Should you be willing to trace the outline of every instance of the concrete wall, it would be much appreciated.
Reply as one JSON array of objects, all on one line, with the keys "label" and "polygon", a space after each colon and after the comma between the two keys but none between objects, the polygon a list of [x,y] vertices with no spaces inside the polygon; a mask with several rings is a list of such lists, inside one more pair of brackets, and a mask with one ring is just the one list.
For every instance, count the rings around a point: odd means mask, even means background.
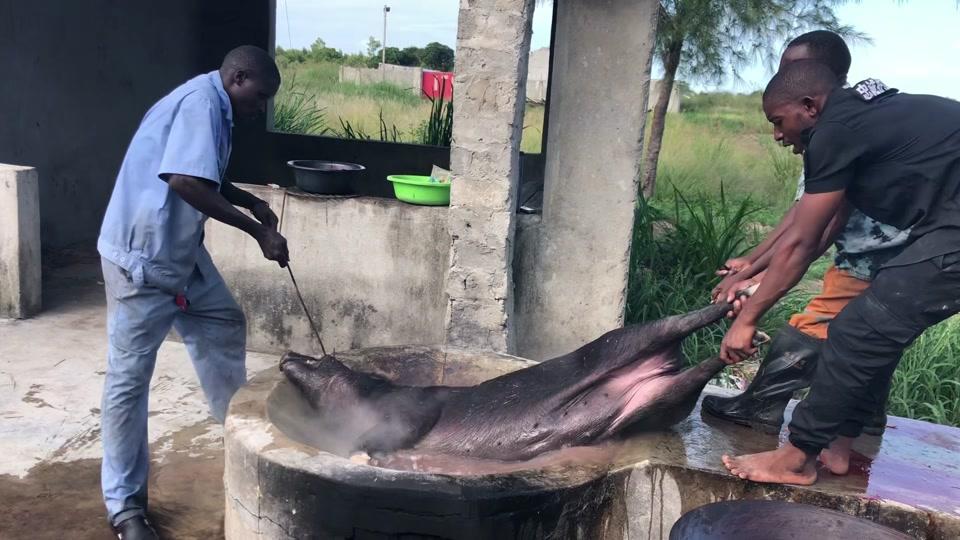
[{"label": "concrete wall", "polygon": [[[239,186],[267,201],[278,214],[283,207],[284,221],[280,228],[290,243],[293,268],[312,315],[321,326],[326,346],[341,349],[357,346],[442,343],[446,295],[442,288],[447,268],[447,208],[418,207],[386,199],[321,197],[302,194],[287,196],[286,190],[254,185]],[[278,353],[291,350],[319,352],[285,271],[264,259],[257,243],[240,231],[211,220],[207,226],[205,244],[248,318],[248,346],[255,351]],[[534,281],[523,276],[535,276],[536,252],[542,228],[540,215],[517,215],[513,269],[516,276],[514,294],[518,312],[528,312],[539,290]],[[518,332],[515,345],[518,351],[532,351],[539,340],[529,332]]]},{"label": "concrete wall", "polygon": [[549,74],[550,48],[543,47],[531,52],[528,58],[528,75],[526,85],[526,100],[541,103],[546,101],[547,97],[547,85]]},{"label": "concrete wall", "polygon": [[[360,197],[350,198],[287,194],[286,190],[257,186],[241,185],[268,203],[281,218],[280,232],[288,239],[292,268],[313,319],[317,323],[328,352],[359,347],[404,344],[434,344],[443,342],[446,299],[443,280],[448,259],[447,207],[415,206],[389,199]],[[248,318],[248,349],[266,352],[282,352],[291,349],[310,354],[320,352],[286,271],[264,258],[256,242],[240,231],[211,220],[207,224],[206,246]]]},{"label": "concrete wall", "polygon": [[458,28],[451,169],[454,174],[449,213],[450,251],[447,291],[449,298],[446,321],[447,343],[454,346],[512,352],[514,347],[511,323],[514,302],[512,268],[515,202],[520,173],[520,144],[523,124],[524,94],[528,53],[532,29],[533,0],[461,0]]},{"label": "concrete wall", "polygon": [[33,164],[41,177],[42,234],[46,245],[63,245],[94,239],[128,141],[150,104],[196,71],[195,53],[198,10],[190,0],[176,0],[162,4],[120,3],[110,0],[71,2],[42,0],[25,2],[0,2],[0,70],[6,74],[0,81],[0,161]]},{"label": "concrete wall", "polygon": [[340,66],[339,82],[349,82],[357,84],[372,84],[383,82],[397,85],[410,90],[417,96],[421,94],[423,68],[419,67],[413,67],[388,64],[381,64],[377,69]]},{"label": "concrete wall", "polygon": [[40,311],[41,304],[41,262],[39,184],[36,170],[29,167],[0,164],[0,318],[26,318]]},{"label": "concrete wall", "polygon": [[537,244],[517,261],[522,271],[517,271],[517,336],[524,336],[517,354],[535,359],[549,358],[567,352],[622,324],[643,136],[646,102],[656,25],[657,2],[653,0],[572,0],[558,3],[549,117],[551,131],[546,146],[544,208],[539,233],[524,239],[526,244]]}]

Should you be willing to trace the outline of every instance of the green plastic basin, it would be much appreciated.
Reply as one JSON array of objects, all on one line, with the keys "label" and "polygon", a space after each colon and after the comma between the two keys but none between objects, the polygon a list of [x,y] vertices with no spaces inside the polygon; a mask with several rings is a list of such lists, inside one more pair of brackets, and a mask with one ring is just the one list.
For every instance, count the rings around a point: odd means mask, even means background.
[{"label": "green plastic basin", "polygon": [[441,183],[431,180],[430,176],[408,175],[391,175],[386,178],[393,184],[395,195],[399,200],[414,204],[440,206],[449,205],[450,197],[450,182]]}]

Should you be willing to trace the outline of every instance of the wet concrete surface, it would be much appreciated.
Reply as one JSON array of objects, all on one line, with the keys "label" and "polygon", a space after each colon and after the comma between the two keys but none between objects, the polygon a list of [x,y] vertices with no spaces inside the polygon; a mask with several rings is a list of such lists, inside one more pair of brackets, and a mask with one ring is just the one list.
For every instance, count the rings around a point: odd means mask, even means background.
[{"label": "wet concrete surface", "polygon": [[[939,514],[946,518],[960,522],[960,429],[903,418],[890,416],[884,437],[862,436],[855,441],[850,474],[837,476],[820,469],[817,485],[797,489],[814,491],[828,495],[854,497],[867,501],[888,501]],[[698,411],[682,428],[686,466],[726,474],[719,458],[723,453],[751,453],[770,449],[787,438],[786,426],[777,438],[716,420]],[[788,422],[793,410],[792,405],[787,412]]]},{"label": "wet concrete surface", "polygon": [[[0,509],[0,539],[98,539],[115,538],[107,524],[100,492],[100,402],[106,355],[105,304],[98,256],[88,253],[73,253],[66,257],[45,257],[44,310],[38,317],[21,321],[0,320]],[[149,438],[151,445],[150,514],[165,538],[191,539],[223,537],[223,458],[222,429],[210,416],[187,353],[181,343],[167,342],[161,347],[151,388]],[[249,373],[276,365],[277,356],[249,353],[247,359]]]}]

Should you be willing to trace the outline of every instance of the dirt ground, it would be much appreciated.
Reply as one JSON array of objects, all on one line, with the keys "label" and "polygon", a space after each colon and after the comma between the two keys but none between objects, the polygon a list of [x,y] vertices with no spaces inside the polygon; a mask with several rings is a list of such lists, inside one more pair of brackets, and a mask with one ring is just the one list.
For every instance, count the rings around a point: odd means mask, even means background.
[{"label": "dirt ground", "polygon": [[[105,301],[97,256],[88,254],[63,252],[44,256],[44,311],[28,320],[0,320],[0,540],[39,539],[116,539],[108,525],[100,491],[100,404],[106,357]],[[164,539],[222,539],[224,506],[222,429],[210,418],[206,402],[183,344],[169,341],[160,348],[150,393],[150,439],[153,459],[149,481],[149,514]],[[249,375],[275,365],[277,356],[247,352],[247,366]]]},{"label": "dirt ground", "polygon": [[[100,459],[86,459],[69,462],[43,462],[34,467],[25,478],[0,474],[0,500],[4,509],[0,514],[0,539],[31,539],[35,540],[72,539],[78,540],[115,538],[107,522],[100,492]],[[162,538],[183,540],[223,538],[223,448],[213,444],[200,446],[190,442],[206,433],[211,426],[205,423],[177,433],[156,443],[153,448],[155,457],[160,447],[168,450],[152,463],[149,487],[150,499],[150,516]]]}]

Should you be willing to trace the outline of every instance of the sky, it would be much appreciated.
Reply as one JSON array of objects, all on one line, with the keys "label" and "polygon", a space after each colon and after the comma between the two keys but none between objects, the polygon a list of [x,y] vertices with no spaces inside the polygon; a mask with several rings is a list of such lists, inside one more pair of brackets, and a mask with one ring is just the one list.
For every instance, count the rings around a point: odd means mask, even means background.
[{"label": "sky", "polygon": [[[960,53],[960,10],[955,0],[863,0],[835,8],[840,21],[868,35],[873,43],[851,43],[853,60],[849,80],[854,82],[870,77],[879,78],[889,85],[911,93],[927,93],[960,99],[960,72],[955,59]],[[387,17],[387,46],[420,46],[435,41],[455,47],[459,0],[298,0],[277,0],[276,44],[283,47],[307,47],[319,36],[329,45],[349,53],[365,50],[368,37],[382,39],[384,3],[392,8]],[[701,91],[717,90],[745,92],[761,89],[772,74],[758,62],[741,72],[741,82],[731,79],[719,85],[692,84],[695,89]],[[549,1],[537,6],[534,16],[532,50],[549,44],[552,6]]]}]

